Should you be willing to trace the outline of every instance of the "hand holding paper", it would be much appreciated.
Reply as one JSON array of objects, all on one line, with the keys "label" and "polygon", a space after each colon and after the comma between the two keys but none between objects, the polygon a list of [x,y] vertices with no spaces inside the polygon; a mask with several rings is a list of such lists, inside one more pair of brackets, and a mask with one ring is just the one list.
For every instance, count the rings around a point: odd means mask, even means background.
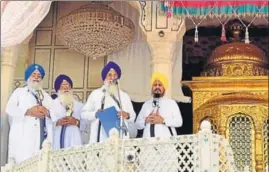
[{"label": "hand holding paper", "polygon": [[109,132],[112,128],[116,128],[119,132],[120,130],[120,120],[117,115],[118,112],[117,111],[115,107],[114,106],[112,107],[107,108],[102,111],[98,111],[96,114],[96,115],[99,119],[100,120],[103,127],[107,135],[108,136],[109,136]]},{"label": "hand holding paper", "polygon": [[118,112],[117,114],[119,119],[121,115],[122,113],[122,117],[125,119],[129,119],[130,117],[129,113],[122,111],[123,112]]}]

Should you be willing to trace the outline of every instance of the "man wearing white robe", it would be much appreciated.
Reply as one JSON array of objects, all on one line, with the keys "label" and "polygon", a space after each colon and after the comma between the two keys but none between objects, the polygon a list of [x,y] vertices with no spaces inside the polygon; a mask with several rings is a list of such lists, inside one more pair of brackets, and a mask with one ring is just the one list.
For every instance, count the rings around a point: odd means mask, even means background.
[{"label": "man wearing white robe", "polygon": [[[119,102],[117,87],[115,83],[115,79],[120,79],[121,75],[121,70],[119,66],[114,62],[110,61],[104,68],[101,73],[104,84],[102,87],[95,90],[91,93],[85,105],[82,110],[82,118],[90,121],[91,123],[90,143],[101,142],[105,141],[108,137],[103,127],[100,125],[99,120],[96,116],[96,113],[101,109],[105,109],[114,106],[118,112],[119,118],[121,114],[120,112],[120,108],[118,104],[111,96],[115,96],[115,99]],[[122,111],[123,109],[122,115],[125,124],[128,129],[129,124],[130,125],[134,124],[134,120],[136,116],[130,98],[127,93],[120,90],[120,98],[122,105]],[[127,135],[127,139],[131,135],[137,131],[130,131]],[[102,101],[104,103],[102,108]]]},{"label": "man wearing white robe", "polygon": [[[136,125],[139,130],[144,129],[143,138],[157,137],[164,138],[177,135],[175,127],[181,127],[183,122],[179,108],[176,102],[173,100],[165,97],[165,90],[168,86],[168,80],[163,74],[159,73],[154,73],[151,80],[152,92],[153,98],[149,100],[144,103],[136,121]],[[150,157],[154,157],[154,161],[151,161],[151,166],[154,167],[154,171],[159,172],[166,171],[170,171],[177,172],[179,168],[178,165],[178,161],[177,146],[173,144],[167,144],[165,145],[158,145],[150,147],[140,147],[141,152],[146,151],[151,153]],[[139,162],[139,167],[140,171],[144,171],[144,166],[148,163],[144,163],[148,161],[147,157],[142,157]],[[166,149],[170,149],[170,152],[165,151]],[[167,168],[169,165],[169,169]]]},{"label": "man wearing white robe", "polygon": [[149,100],[144,103],[136,121],[136,125],[139,130],[144,129],[143,136],[144,138],[153,137],[168,137],[177,135],[175,127],[181,127],[183,123],[182,117],[177,103],[173,100],[165,97],[165,90],[168,86],[168,82],[165,76],[160,73],[154,73],[151,80],[152,92],[153,98]]},{"label": "man wearing white robe", "polygon": [[57,120],[56,125],[54,129],[54,149],[64,148],[82,145],[82,141],[81,132],[87,129],[87,120],[81,120],[81,109],[83,108],[83,104],[74,99],[73,92],[72,93],[73,83],[71,78],[66,75],[61,74],[57,77],[54,84],[55,91],[56,91],[58,96],[53,101],[53,107]]},{"label": "man wearing white robe", "polygon": [[[10,123],[9,144],[8,147],[8,162],[12,161],[15,163],[19,163],[37,154],[41,147],[42,140],[47,138],[51,143],[53,142],[52,123],[55,120],[53,111],[51,107],[52,100],[49,94],[46,93],[42,88],[42,83],[45,73],[43,67],[37,64],[32,64],[26,69],[25,74],[25,81],[27,81],[27,86],[21,88],[17,88],[12,94],[7,104],[6,108],[6,112],[11,120]],[[44,125],[46,127],[40,127]]]}]

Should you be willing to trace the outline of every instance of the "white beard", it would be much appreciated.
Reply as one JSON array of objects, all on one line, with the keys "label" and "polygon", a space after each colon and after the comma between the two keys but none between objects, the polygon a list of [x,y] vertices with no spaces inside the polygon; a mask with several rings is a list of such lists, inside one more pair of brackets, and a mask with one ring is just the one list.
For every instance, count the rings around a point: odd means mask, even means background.
[{"label": "white beard", "polygon": [[109,84],[107,88],[108,93],[112,95],[116,95],[118,90],[117,89],[117,85],[113,84]]},{"label": "white beard", "polygon": [[29,89],[34,91],[39,90],[41,90],[42,89],[43,81],[42,79],[40,82],[36,81],[31,81],[29,78],[27,81],[27,85]]},{"label": "white beard", "polygon": [[69,105],[73,103],[74,99],[74,97],[72,91],[67,92],[59,91],[58,90],[58,95],[61,103],[64,105]]}]

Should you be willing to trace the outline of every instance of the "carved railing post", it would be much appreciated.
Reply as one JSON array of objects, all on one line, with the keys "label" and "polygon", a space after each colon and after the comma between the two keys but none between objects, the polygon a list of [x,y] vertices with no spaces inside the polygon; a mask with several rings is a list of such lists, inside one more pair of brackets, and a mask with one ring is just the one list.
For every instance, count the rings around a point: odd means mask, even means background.
[{"label": "carved railing post", "polygon": [[106,151],[109,151],[107,155],[106,163],[110,170],[116,172],[121,170],[117,168],[120,168],[122,164],[120,162],[122,161],[118,158],[122,157],[120,156],[119,147],[119,133],[117,129],[114,128],[110,130],[109,134],[109,138],[107,142],[109,148],[111,148],[112,149]]},{"label": "carved railing post", "polygon": [[201,129],[197,135],[198,135],[199,151],[199,155],[202,156],[198,158],[200,159],[199,165],[200,167],[198,171],[218,171],[219,169],[219,147],[218,143],[215,142],[217,141],[213,141],[211,126],[210,122],[206,120],[203,120],[200,127]]},{"label": "carved railing post", "polygon": [[9,162],[4,166],[1,167],[1,172],[12,172],[15,164],[13,163],[15,162],[11,161]]},{"label": "carved railing post", "polygon": [[51,143],[47,140],[45,140],[42,145],[42,148],[40,154],[38,165],[38,172],[48,172],[49,170],[49,155],[52,150]]}]

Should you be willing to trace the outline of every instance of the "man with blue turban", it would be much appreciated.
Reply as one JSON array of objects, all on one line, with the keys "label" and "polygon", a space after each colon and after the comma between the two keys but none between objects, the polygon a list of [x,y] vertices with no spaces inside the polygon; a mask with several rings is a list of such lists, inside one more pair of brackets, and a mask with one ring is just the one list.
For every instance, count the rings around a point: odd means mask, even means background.
[{"label": "man with blue turban", "polygon": [[55,113],[57,120],[56,125],[54,129],[54,149],[64,148],[71,147],[79,145],[82,145],[82,141],[81,132],[87,130],[87,120],[81,120],[81,111],[83,104],[76,100],[74,97],[72,89],[73,87],[73,83],[70,77],[66,75],[62,74],[55,79],[54,86],[57,96],[53,101],[53,109]]},{"label": "man with blue turban", "polygon": [[[104,81],[104,85],[102,87],[95,90],[91,93],[85,105],[82,110],[82,118],[89,120],[91,122],[91,126],[90,143],[97,142],[101,142],[105,141],[108,137],[104,129],[96,115],[97,112],[101,109],[105,109],[114,106],[118,112],[119,117],[122,115],[124,123],[128,129],[129,128],[129,124],[134,122],[136,115],[133,108],[130,97],[129,98],[128,94],[119,89],[119,95],[118,92],[117,85],[119,80],[121,77],[121,70],[118,64],[112,61],[111,61],[106,64],[101,73],[102,80]],[[130,137],[132,131],[129,130],[129,133],[127,133],[126,138]],[[122,113],[119,111],[121,110],[120,105],[121,107],[120,101],[122,104]],[[120,95],[120,99],[119,96],[117,96]]]},{"label": "man with blue turban", "polygon": [[42,146],[42,142],[47,139],[52,143],[53,139],[52,126],[53,121],[55,121],[54,114],[52,108],[52,100],[49,94],[45,92],[42,88],[43,79],[45,74],[43,67],[37,64],[32,64],[26,69],[25,74],[25,80],[28,84],[24,87],[15,89],[10,98],[7,104],[6,108],[6,112],[9,116],[11,120],[10,121],[9,146],[8,145],[9,160],[15,163],[19,163],[37,154]]}]

